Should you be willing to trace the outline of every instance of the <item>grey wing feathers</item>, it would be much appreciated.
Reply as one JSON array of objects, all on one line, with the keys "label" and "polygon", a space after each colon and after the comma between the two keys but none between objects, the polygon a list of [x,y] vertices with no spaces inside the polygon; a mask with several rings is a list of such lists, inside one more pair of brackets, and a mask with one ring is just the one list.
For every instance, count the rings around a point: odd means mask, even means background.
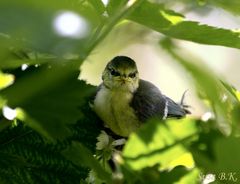
[{"label": "grey wing feathers", "polygon": [[[162,119],[163,118],[168,118],[175,117],[179,118],[183,117],[190,112],[185,108],[184,109],[184,105],[178,104],[172,100],[168,97],[162,94],[158,88],[151,83],[143,80],[140,80],[139,85],[139,87],[135,93],[132,101],[130,105],[132,106],[136,113],[140,121],[143,122],[150,118],[157,117]],[[167,109],[164,108],[167,106]]]},{"label": "grey wing feathers", "polygon": [[163,118],[164,114],[164,110],[166,105],[166,100],[157,87],[152,84],[152,83],[142,80],[139,81],[139,86],[137,90],[134,94],[134,96],[130,105],[131,105],[140,121],[143,122],[150,118],[155,117]]}]

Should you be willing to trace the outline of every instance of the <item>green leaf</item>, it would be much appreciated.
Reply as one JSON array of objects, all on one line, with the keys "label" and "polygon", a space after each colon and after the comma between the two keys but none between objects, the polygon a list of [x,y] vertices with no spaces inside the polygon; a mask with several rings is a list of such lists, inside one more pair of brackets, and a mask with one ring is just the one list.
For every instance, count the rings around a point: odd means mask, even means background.
[{"label": "green leaf", "polygon": [[24,158],[17,155],[13,155],[5,153],[0,152],[0,155],[2,159],[1,158],[0,163],[1,167],[14,167],[16,166],[21,168],[29,166],[29,162],[28,164],[27,162]]},{"label": "green leaf", "polygon": [[240,119],[240,92],[234,87],[227,83],[222,81],[222,83],[224,86],[232,96],[235,100],[232,104],[232,107],[230,115],[232,124],[232,134],[235,135],[240,135],[240,123],[239,125]]},{"label": "green leaf", "polygon": [[14,126],[9,127],[0,132],[0,150],[1,154],[0,165],[0,181],[7,181],[6,184],[33,183],[54,183],[75,184],[79,184],[80,180],[87,178],[88,171],[86,168],[80,167],[65,158],[61,153],[61,152],[67,148],[72,140],[77,141],[82,141],[84,145],[92,151],[95,149],[96,137],[98,133],[95,129],[96,117],[86,108],[86,117],[82,120],[74,125],[71,130],[74,134],[66,140],[55,143],[46,142],[44,138],[30,128],[19,122]]},{"label": "green leaf", "polygon": [[[138,132],[131,135],[124,148],[123,155],[127,164],[131,168],[134,170],[140,170],[146,167],[151,167],[157,164],[160,164],[161,168],[171,168],[177,165],[185,165],[191,167],[193,164],[191,156],[182,145],[185,144],[189,141],[193,139],[196,134],[195,121],[186,119],[184,120],[170,120],[165,123],[164,122],[154,121],[149,122],[141,128]],[[183,160],[179,159],[182,157],[187,157]]]},{"label": "green leaf", "polygon": [[89,3],[91,3],[91,5],[95,8],[96,12],[100,15],[98,16],[103,16],[103,14],[105,10],[105,6],[102,1],[88,0]]},{"label": "green leaf", "polygon": [[200,132],[199,137],[196,142],[195,142],[188,148],[190,149],[192,154],[193,154],[194,159],[197,166],[202,166],[208,164],[208,160],[204,159],[207,158],[210,160],[215,160],[216,158],[213,148],[214,145],[217,140],[222,138],[223,136],[219,131],[214,129],[215,128],[211,128],[211,126],[214,122],[209,121],[207,125],[204,124],[204,122],[199,122],[199,129],[201,129],[201,134]]},{"label": "green leaf", "polygon": [[5,52],[6,56],[5,58],[1,60],[0,64],[0,68],[7,71],[19,68],[20,68],[24,63],[27,67],[36,65],[37,66],[48,63],[52,63],[56,62],[56,56],[46,54],[35,52],[28,50],[22,50],[24,49],[17,50],[11,49]]},{"label": "green leaf", "polygon": [[[194,141],[191,145],[187,146],[191,152],[195,161],[196,165],[201,171],[201,175],[205,176],[208,174],[214,174],[216,178],[216,183],[232,183],[236,182],[231,177],[231,172],[234,176],[235,179],[239,172],[240,171],[238,165],[240,161],[237,156],[240,150],[237,145],[239,145],[240,138],[231,136],[227,137],[223,136],[220,131],[216,129],[214,120],[206,122],[199,122],[198,124],[200,132],[199,134],[199,138]],[[203,179],[203,177],[200,178]]]},{"label": "green leaf", "polygon": [[231,114],[233,125],[232,124],[233,130],[232,134],[238,136],[240,135],[240,123],[239,125],[240,119],[240,103],[238,103],[238,104],[234,106],[232,111]]},{"label": "green leaf", "polygon": [[178,166],[169,171],[170,170],[166,171],[168,170],[159,171],[159,169],[158,165],[151,167],[147,167],[143,169],[139,172],[136,172],[134,173],[135,175],[131,177],[127,178],[127,182],[133,184],[142,184],[146,183],[146,180],[148,184],[164,183],[170,183],[170,184],[174,183],[178,181],[189,172],[186,168],[182,166]]},{"label": "green leaf", "polygon": [[122,9],[126,5],[127,1],[128,0],[119,0],[117,1],[113,0],[109,0],[107,7],[108,8],[106,8],[109,15],[114,15],[115,13],[116,12]]},{"label": "green leaf", "polygon": [[169,172],[170,171],[161,172],[159,178],[160,176],[160,181],[163,183],[173,183],[180,180],[180,178],[187,174],[188,172],[186,168],[182,166],[178,166],[176,167]]},{"label": "green leaf", "polygon": [[[10,39],[5,39],[8,45],[12,47],[20,46],[20,48],[29,48],[33,50],[37,50],[42,52],[49,53],[62,57],[70,53],[70,54],[81,55],[81,57],[85,57],[85,53],[84,53],[87,40],[91,34],[93,29],[98,25],[101,18],[95,8],[89,5],[89,3],[82,3],[82,1],[73,0],[72,2],[66,1],[59,1],[55,0],[51,1],[34,1],[24,0],[20,3],[16,0],[10,2],[6,0],[2,0],[0,3],[0,32],[4,35],[9,35]],[[64,12],[73,12],[85,21],[87,26],[86,28],[86,32],[80,36],[72,37],[62,36],[56,27],[55,22],[58,15]],[[80,29],[84,29],[83,24]]]},{"label": "green leaf", "polygon": [[228,92],[232,94],[232,96],[237,100],[235,101],[239,101],[240,103],[240,92],[233,86],[227,83],[228,82],[221,81],[224,86],[226,89],[227,91],[228,89]]},{"label": "green leaf", "polygon": [[[227,137],[227,138],[219,136],[218,137],[214,136],[213,132],[209,132],[208,134],[202,134],[200,137],[199,141],[197,142],[198,148],[199,150],[195,149],[195,145],[192,149],[192,153],[198,167],[200,167],[203,171],[204,175],[207,174],[212,173],[216,175],[216,178],[217,182],[222,183],[236,183],[235,178],[236,179],[240,171],[239,167],[240,161],[239,157],[240,151],[239,147],[240,139],[235,137]],[[231,173],[232,173],[235,179],[234,179],[230,177]],[[207,144],[207,147],[202,146]],[[222,180],[221,178],[222,175]]]},{"label": "green leaf", "polygon": [[226,1],[222,0],[209,0],[208,3],[222,8],[236,15],[240,15],[240,1],[238,0],[230,0]]},{"label": "green leaf", "polygon": [[240,159],[238,155],[240,154],[240,147],[239,149],[240,142],[240,138],[230,137],[229,138],[221,139],[217,140],[213,146],[214,153],[216,156],[216,162],[213,164],[215,165],[214,167],[215,171],[217,169],[220,173],[220,171],[224,171],[228,172],[232,171],[236,172],[240,172],[240,168],[238,167],[240,163]]},{"label": "green leaf", "polygon": [[85,82],[77,80],[79,72],[75,72],[71,67],[55,66],[53,68],[39,67],[26,75],[20,78],[10,87],[3,90],[0,94],[3,98],[7,100],[7,105],[13,108],[18,107],[18,118],[19,118],[28,125],[49,138],[64,138],[65,136],[69,136],[68,126],[74,123],[83,116],[80,109],[81,105],[86,104],[86,100],[95,92],[95,87],[88,85]]},{"label": "green leaf", "polygon": [[8,69],[6,70],[18,68],[22,66],[23,64],[27,64],[25,65],[29,66],[43,64],[47,63],[48,62],[53,62],[53,60],[41,59],[37,60],[25,59],[12,59],[8,60],[5,60],[0,63],[0,68],[3,69]]},{"label": "green leaf", "polygon": [[198,43],[212,45],[219,45],[236,48],[240,48],[240,33],[236,31],[218,28],[206,25],[201,25],[201,23],[192,21],[187,21],[183,16],[172,11],[164,9],[163,6],[156,3],[152,3],[145,1],[140,6],[136,7],[133,12],[129,15],[128,19],[129,19],[145,26],[156,31],[164,34],[173,38],[196,42]]},{"label": "green leaf", "polygon": [[94,170],[97,174],[98,178],[99,178],[107,182],[107,183],[111,183],[111,177],[110,173],[106,172],[95,158],[93,158],[92,153],[87,149],[80,143],[76,142],[73,142],[71,146],[66,150],[63,151],[63,155],[74,163],[81,166],[85,166]]},{"label": "green leaf", "polygon": [[[10,74],[2,73],[0,70],[0,90],[7,87],[8,86],[12,84],[13,84],[14,80],[14,75]],[[0,106],[1,108],[1,104]]]},{"label": "green leaf", "polygon": [[200,173],[199,169],[195,168],[191,170],[188,170],[189,172],[183,176],[179,182],[176,183],[178,184],[199,184],[199,177]]}]

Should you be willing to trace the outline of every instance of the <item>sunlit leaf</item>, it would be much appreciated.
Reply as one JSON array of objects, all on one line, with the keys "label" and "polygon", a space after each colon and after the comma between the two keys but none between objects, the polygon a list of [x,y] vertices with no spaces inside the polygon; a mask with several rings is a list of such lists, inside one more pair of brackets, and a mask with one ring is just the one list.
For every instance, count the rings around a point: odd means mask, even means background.
[{"label": "sunlit leaf", "polygon": [[[181,145],[193,139],[196,134],[195,122],[192,120],[181,120],[183,121],[170,120],[165,126],[164,122],[154,121],[148,123],[136,133],[132,134],[126,145],[124,149],[123,155],[128,165],[135,170],[141,169],[145,167],[150,167],[158,163],[162,168],[171,168],[177,165],[185,165],[188,167],[193,167],[193,161],[190,155],[186,155],[187,151],[186,152],[185,148]],[[173,127],[178,123],[179,123],[177,127]]]},{"label": "sunlit leaf", "polygon": [[178,183],[178,180],[179,182],[181,178],[189,172],[185,167],[181,166],[176,167],[169,171],[165,170],[160,171],[158,168],[157,164],[156,166],[151,167],[147,167],[138,172],[135,173],[135,177],[137,175],[137,177],[136,177],[129,178],[128,183],[138,184],[142,184],[146,183],[146,180],[148,184],[164,183]]},{"label": "sunlit leaf", "polygon": [[198,131],[195,120],[190,118],[185,118],[180,120],[170,119],[166,121],[166,124],[169,129],[169,130],[174,136],[176,140],[180,140],[186,137],[190,136]]},{"label": "sunlit leaf", "polygon": [[14,75],[10,74],[5,74],[0,71],[0,90],[7,87],[8,86],[12,84],[13,84],[14,80]]},{"label": "sunlit leaf", "polygon": [[181,15],[169,10],[164,9],[163,5],[160,5],[156,3],[152,3],[145,1],[142,5],[137,7],[129,16],[129,19],[145,26],[156,31],[164,34],[173,38],[191,41],[204,44],[215,45],[219,45],[236,48],[240,48],[240,33],[230,30],[218,28],[206,25],[202,25],[201,23],[187,20]]}]

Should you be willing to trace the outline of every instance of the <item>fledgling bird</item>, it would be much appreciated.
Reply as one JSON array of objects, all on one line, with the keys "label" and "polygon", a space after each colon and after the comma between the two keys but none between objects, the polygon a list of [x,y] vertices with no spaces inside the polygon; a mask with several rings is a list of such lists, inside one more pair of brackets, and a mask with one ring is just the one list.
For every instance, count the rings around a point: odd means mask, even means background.
[{"label": "fledgling bird", "polygon": [[106,127],[110,128],[112,132],[123,137],[128,137],[130,133],[138,129],[146,121],[151,118],[155,118],[165,119],[171,117],[181,118],[190,112],[183,103],[179,104],[162,94],[158,88],[150,82],[140,79],[138,70],[135,61],[126,56],[117,56],[110,61],[106,66],[103,72],[102,77],[103,82],[99,85],[97,93],[93,103],[93,109],[102,120]]}]

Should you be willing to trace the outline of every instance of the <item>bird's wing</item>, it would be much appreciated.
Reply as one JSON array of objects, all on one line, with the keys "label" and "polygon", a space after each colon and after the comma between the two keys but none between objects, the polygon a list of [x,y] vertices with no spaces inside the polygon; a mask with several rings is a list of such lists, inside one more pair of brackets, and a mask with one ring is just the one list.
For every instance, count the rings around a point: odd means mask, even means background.
[{"label": "bird's wing", "polygon": [[133,98],[131,104],[130,104],[135,111],[140,121],[143,122],[150,118],[157,117],[162,119],[165,118],[169,118],[174,117],[179,118],[183,117],[187,114],[190,113],[184,106],[175,102],[167,96],[163,95],[157,87],[151,83],[143,80],[140,80],[139,85],[139,87],[135,93]]},{"label": "bird's wing", "polygon": [[151,83],[143,80],[139,80],[139,86],[137,90],[134,94],[133,98],[130,104],[135,111],[136,114],[140,121],[143,122],[150,118],[156,117],[161,118],[165,117],[164,116],[166,104],[166,99],[161,93],[159,89]]}]

